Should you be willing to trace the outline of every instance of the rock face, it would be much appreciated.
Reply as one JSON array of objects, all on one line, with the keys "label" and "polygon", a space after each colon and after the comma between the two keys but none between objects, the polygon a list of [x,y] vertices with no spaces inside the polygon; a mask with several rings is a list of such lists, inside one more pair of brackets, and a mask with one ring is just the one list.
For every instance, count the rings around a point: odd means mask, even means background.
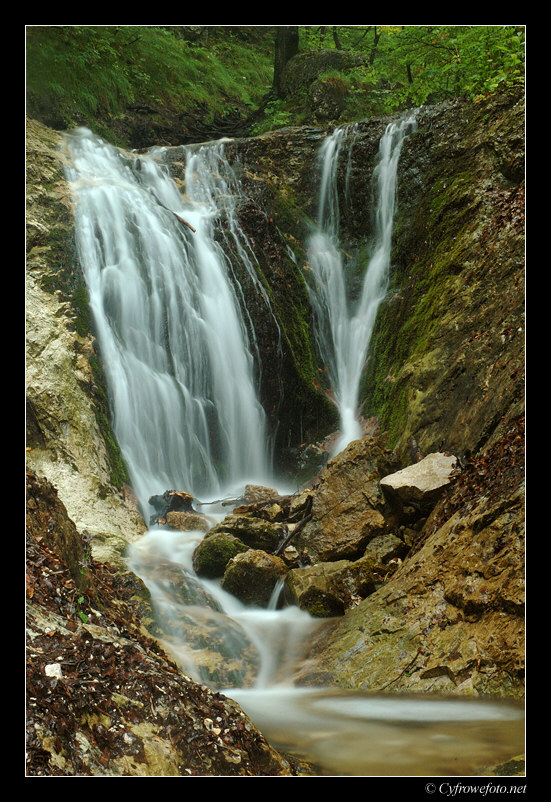
[{"label": "rock face", "polygon": [[[524,98],[516,96],[500,97],[492,96],[476,104],[460,101],[420,109],[418,131],[405,141],[400,161],[394,247],[389,292],[379,311],[371,344],[372,356],[367,366],[363,391],[365,415],[378,415],[382,429],[388,432],[388,443],[407,465],[408,442],[413,435],[424,454],[447,449],[476,453],[499,438],[524,407],[524,189]],[[360,192],[361,176],[351,178]]]},{"label": "rock face", "polygon": [[393,576],[321,635],[297,681],[307,684],[333,684],[375,691],[403,692],[407,691],[524,696],[524,446],[522,421],[518,421],[501,440],[464,470],[443,495],[426,522],[420,538]]},{"label": "rock face", "polygon": [[92,548],[96,557],[119,561],[126,545],[143,534],[146,527],[130,493],[125,492],[124,474],[118,473],[117,449],[109,447],[111,434],[108,426],[104,391],[93,365],[98,364],[94,340],[83,324],[89,315],[86,304],[78,306],[84,294],[83,283],[73,250],[71,200],[63,173],[63,156],[61,136],[30,120],[27,129],[27,223],[26,332],[27,463],[38,473],[49,479],[56,488],[79,531],[86,529],[92,537]]}]

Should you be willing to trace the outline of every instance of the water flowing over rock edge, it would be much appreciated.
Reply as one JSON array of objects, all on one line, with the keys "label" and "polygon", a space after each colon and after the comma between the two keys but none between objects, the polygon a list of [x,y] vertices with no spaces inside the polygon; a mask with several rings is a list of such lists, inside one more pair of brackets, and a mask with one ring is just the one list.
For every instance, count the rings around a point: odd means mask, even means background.
[{"label": "water flowing over rock edge", "polygon": [[[33,257],[34,267],[37,268],[38,266],[38,262],[39,258],[44,256],[44,251],[39,250],[44,247],[44,244],[37,243],[34,247],[39,249],[34,252]],[[66,489],[71,487],[71,483],[66,482],[65,485]],[[79,522],[82,527],[82,522],[79,515]],[[78,495],[78,493],[75,493],[75,499]],[[87,490],[86,493],[89,494],[90,490]],[[57,316],[59,319],[59,311]],[[82,385],[82,377],[80,380]],[[49,248],[49,245],[45,246]],[[62,475],[58,473],[58,475]]]}]

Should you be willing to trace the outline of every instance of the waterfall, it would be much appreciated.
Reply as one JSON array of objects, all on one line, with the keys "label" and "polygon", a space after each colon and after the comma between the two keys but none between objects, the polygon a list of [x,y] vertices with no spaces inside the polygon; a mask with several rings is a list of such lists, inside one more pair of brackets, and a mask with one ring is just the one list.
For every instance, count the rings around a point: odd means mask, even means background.
[{"label": "waterfall", "polygon": [[[114,431],[131,474],[132,485],[144,508],[149,496],[173,487],[198,495],[219,493],[233,483],[270,476],[266,417],[258,399],[259,368],[251,320],[244,319],[233,265],[218,242],[225,239],[271,313],[264,291],[255,275],[249,244],[238,224],[235,203],[241,189],[220,142],[186,148],[186,194],[183,198],[154,150],[146,156],[125,155],[83,129],[69,135],[67,175],[74,195],[78,253],[86,282],[109,393]],[[200,579],[193,571],[192,555],[204,533],[153,528],[127,550],[128,566],[149,588],[166,649],[188,675],[233,697],[275,747],[313,759],[327,775],[467,773],[485,756],[490,766],[491,758],[522,738],[522,719],[518,709],[461,698],[447,704],[434,700],[378,697],[359,691],[293,687],[292,676],[308,640],[324,622],[293,606],[276,609],[281,586],[276,586],[268,609],[248,607],[223,590],[219,581]],[[382,140],[379,168],[378,237],[355,313],[350,316],[338,244],[339,227],[335,175],[339,151],[352,131],[340,128],[325,144],[319,227],[309,244],[318,287],[312,297],[318,314],[319,334],[343,416],[343,434],[350,435],[345,409],[356,424],[357,386],[377,306],[386,289],[397,161],[406,126],[390,126]]]},{"label": "waterfall", "polygon": [[[175,487],[197,496],[221,493],[231,482],[262,480],[270,473],[265,414],[258,400],[258,375],[250,326],[243,318],[230,263],[215,238],[223,198],[225,218],[237,239],[232,201],[237,191],[230,184],[234,178],[221,142],[188,151],[185,201],[163,165],[154,158],[127,156],[81,128],[68,138],[71,165],[66,170],[74,194],[78,253],[85,277],[110,395],[114,431],[131,476],[132,485],[142,506],[150,496]],[[242,235],[238,254],[252,276]]]},{"label": "waterfall", "polygon": [[340,417],[341,432],[333,451],[337,453],[353,440],[362,437],[362,429],[358,414],[359,388],[378,308],[386,293],[389,275],[398,162],[405,136],[415,128],[415,115],[388,125],[380,142],[378,163],[373,175],[375,194],[375,230],[370,259],[366,267],[359,297],[352,299],[348,274],[357,270],[355,263],[345,264],[340,239],[340,213],[337,178],[339,161],[344,148],[349,148],[345,185],[347,191],[352,150],[358,131],[355,125],[338,128],[324,142],[320,151],[321,174],[317,226],[310,236],[308,247],[308,261],[313,277],[309,289],[315,321],[315,333],[321,357],[327,369],[331,388]]}]

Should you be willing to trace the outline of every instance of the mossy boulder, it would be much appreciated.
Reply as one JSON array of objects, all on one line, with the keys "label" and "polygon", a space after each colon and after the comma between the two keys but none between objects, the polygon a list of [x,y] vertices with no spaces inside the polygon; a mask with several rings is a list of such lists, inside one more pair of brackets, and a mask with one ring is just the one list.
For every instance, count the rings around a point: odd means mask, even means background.
[{"label": "mossy boulder", "polygon": [[193,559],[193,567],[198,576],[211,579],[222,577],[229,561],[239,553],[247,551],[249,547],[238,538],[226,531],[216,531],[209,534],[204,538],[194,552]]},{"label": "mossy boulder", "polygon": [[269,552],[274,552],[286,535],[287,531],[285,524],[270,521],[252,516],[230,514],[224,518],[222,522],[210,530],[209,537],[221,532],[230,534],[252,549],[259,549]]},{"label": "mossy boulder", "polygon": [[280,558],[258,549],[250,549],[242,553],[239,553],[228,562],[222,581],[222,588],[233,595],[245,604],[260,607],[267,607],[278,582],[283,579],[288,570],[286,563]]}]

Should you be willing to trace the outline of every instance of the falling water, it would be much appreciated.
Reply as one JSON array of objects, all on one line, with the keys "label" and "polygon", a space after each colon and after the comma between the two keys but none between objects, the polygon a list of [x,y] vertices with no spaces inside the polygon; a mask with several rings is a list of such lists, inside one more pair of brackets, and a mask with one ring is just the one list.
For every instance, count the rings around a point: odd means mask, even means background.
[{"label": "falling water", "polygon": [[321,173],[317,227],[310,237],[308,253],[310,266],[314,280],[310,286],[310,295],[316,322],[316,337],[322,359],[327,368],[331,387],[341,420],[341,434],[334,447],[334,453],[338,453],[350,442],[363,436],[358,413],[358,399],[361,378],[378,308],[386,293],[389,273],[398,164],[403,141],[406,135],[415,128],[415,115],[398,122],[389,124],[380,142],[378,163],[374,172],[376,199],[375,232],[371,256],[365,272],[360,294],[357,299],[351,299],[347,273],[356,271],[355,265],[345,265],[340,240],[340,214],[337,181],[338,164],[343,148],[348,147],[349,160],[346,173],[346,183],[349,176],[350,156],[357,133],[357,126],[348,126],[336,129],[325,141],[320,151]]},{"label": "falling water", "polygon": [[[164,167],[151,158],[126,157],[83,129],[68,139],[72,164],[68,171],[76,202],[76,226],[80,259],[86,281],[111,399],[114,430],[130,473],[134,490],[143,506],[149,497],[170,488],[183,489],[198,497],[220,493],[229,482],[237,483],[246,478],[265,479],[268,473],[266,418],[258,400],[252,339],[242,317],[229,262],[213,236],[220,216],[218,197],[223,197],[227,208],[234,192],[228,185],[222,142],[190,151],[186,171],[186,203]],[[243,247],[239,255],[246,261]]]},{"label": "falling water", "polygon": [[[231,265],[216,241],[215,231],[222,209],[228,235],[234,239],[232,249],[254,281],[247,243],[237,224],[232,202],[239,189],[220,142],[186,149],[186,195],[184,199],[153,153],[146,157],[126,156],[82,129],[68,138],[70,161],[67,171],[74,195],[78,246],[110,394],[115,432],[131,474],[134,489],[143,507],[149,496],[169,488],[186,489],[194,495],[218,493],[232,483],[269,477],[266,420],[257,396],[258,374],[252,328],[242,317]],[[354,691],[295,688],[291,678],[309,638],[323,624],[296,607],[277,609],[278,586],[267,609],[248,607],[224,591],[218,581],[199,579],[193,572],[192,555],[203,534],[154,528],[129,550],[128,565],[148,585],[168,650],[187,674],[234,697],[274,745],[314,760],[322,774],[401,774],[470,773],[477,766],[510,754],[522,740],[522,713],[512,706],[458,699],[445,704],[436,700],[379,697]],[[346,379],[336,372],[340,405],[355,408],[354,388],[377,304],[385,289],[396,163],[404,129],[391,127],[383,139],[379,181],[386,200],[380,203],[380,237],[356,313],[349,321],[335,235],[337,231],[332,184],[326,181],[320,229],[311,244],[311,255],[332,291],[324,301],[335,343],[334,362]],[[333,169],[343,130],[328,141],[327,167]],[[345,361],[346,353],[355,357],[354,369]],[[211,520],[224,516],[220,509]]]}]

